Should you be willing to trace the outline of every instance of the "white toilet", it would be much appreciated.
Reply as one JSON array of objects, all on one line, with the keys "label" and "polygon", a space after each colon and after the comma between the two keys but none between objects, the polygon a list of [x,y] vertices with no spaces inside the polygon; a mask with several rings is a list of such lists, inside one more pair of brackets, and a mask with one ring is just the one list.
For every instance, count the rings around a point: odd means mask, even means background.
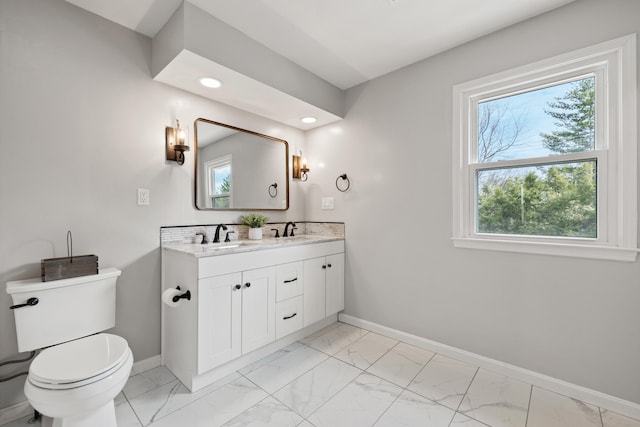
[{"label": "white toilet", "polygon": [[24,389],[26,397],[34,408],[44,415],[43,426],[64,427],[116,427],[114,399],[123,388],[129,376],[133,362],[133,356],[126,340],[116,335],[100,332],[115,326],[116,282],[121,273],[118,269],[102,269],[99,274],[46,282],[34,279],[6,283],[6,291],[13,298],[14,310],[19,352],[29,351],[46,347],[32,362]]}]

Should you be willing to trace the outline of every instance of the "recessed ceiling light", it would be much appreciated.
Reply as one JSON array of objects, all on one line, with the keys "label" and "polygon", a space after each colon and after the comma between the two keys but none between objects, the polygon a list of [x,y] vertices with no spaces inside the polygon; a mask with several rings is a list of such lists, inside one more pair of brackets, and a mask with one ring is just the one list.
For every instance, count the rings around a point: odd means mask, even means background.
[{"label": "recessed ceiling light", "polygon": [[200,83],[204,86],[210,88],[218,88],[221,86],[221,82],[218,80],[213,78],[207,77],[205,77],[200,79]]},{"label": "recessed ceiling light", "polygon": [[309,124],[314,123],[318,120],[314,117],[308,116],[309,117],[305,117],[301,118],[301,121],[304,123]]}]

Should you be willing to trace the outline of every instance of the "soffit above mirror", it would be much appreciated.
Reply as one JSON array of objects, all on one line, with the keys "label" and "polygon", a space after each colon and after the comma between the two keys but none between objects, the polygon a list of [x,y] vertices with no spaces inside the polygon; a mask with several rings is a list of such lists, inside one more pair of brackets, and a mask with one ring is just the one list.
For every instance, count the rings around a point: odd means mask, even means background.
[{"label": "soffit above mirror", "polygon": [[[263,116],[299,129],[306,130],[321,126],[340,120],[344,113],[344,91],[334,86],[282,56],[270,50],[237,30],[189,3],[181,4],[167,23],[152,40],[152,75],[156,80],[231,106]],[[214,89],[202,86],[199,81],[204,77],[212,77],[222,82],[222,86]],[[315,123],[304,123],[299,119],[310,116],[317,118]]]},{"label": "soffit above mirror", "polygon": [[[347,89],[472,40],[570,3],[574,0],[457,0],[435,1],[394,0],[186,0],[220,20],[341,89]],[[126,27],[153,38],[183,1],[181,0],[67,0],[66,1]]]}]

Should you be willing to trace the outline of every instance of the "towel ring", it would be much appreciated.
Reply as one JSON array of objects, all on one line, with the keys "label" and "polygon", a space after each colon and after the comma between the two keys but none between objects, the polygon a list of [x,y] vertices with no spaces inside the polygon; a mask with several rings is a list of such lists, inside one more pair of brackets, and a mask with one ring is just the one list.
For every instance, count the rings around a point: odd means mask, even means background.
[{"label": "towel ring", "polygon": [[[339,175],[336,180],[336,187],[339,191],[344,192],[348,191],[350,188],[350,181],[346,173]],[[339,183],[340,178],[341,179],[346,182],[346,187],[341,188],[339,184]]]},{"label": "towel ring", "polygon": [[275,198],[276,197],[278,192],[277,187],[277,183],[274,183],[270,185],[268,189],[268,192],[271,198]]}]

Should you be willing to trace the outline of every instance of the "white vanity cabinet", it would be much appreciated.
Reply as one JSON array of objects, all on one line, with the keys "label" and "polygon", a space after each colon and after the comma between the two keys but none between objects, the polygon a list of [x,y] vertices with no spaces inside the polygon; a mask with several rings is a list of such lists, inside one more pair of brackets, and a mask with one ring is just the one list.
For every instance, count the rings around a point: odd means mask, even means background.
[{"label": "white vanity cabinet", "polygon": [[175,307],[162,304],[162,361],[191,391],[195,391],[260,357],[263,350],[275,351],[327,324],[327,316],[336,313],[344,307],[344,240],[331,240],[326,242],[287,245],[210,255],[202,248],[177,249],[164,247],[162,251],[162,291],[180,286],[181,292],[191,291],[191,300],[183,300]]},{"label": "white vanity cabinet", "polygon": [[304,261],[304,309],[305,315],[304,326],[312,324],[330,315],[338,312],[344,309],[344,252],[327,256],[310,259]]}]

